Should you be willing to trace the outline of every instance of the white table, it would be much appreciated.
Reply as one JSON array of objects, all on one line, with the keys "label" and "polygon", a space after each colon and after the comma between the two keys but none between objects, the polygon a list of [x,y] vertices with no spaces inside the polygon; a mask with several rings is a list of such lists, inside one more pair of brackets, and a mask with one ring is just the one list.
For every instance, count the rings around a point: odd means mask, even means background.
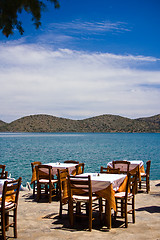
[{"label": "white table", "polygon": [[76,176],[86,176],[90,175],[91,176],[92,192],[105,199],[106,199],[106,208],[105,221],[108,228],[111,229],[111,209],[112,207],[115,211],[116,210],[115,197],[114,198],[115,193],[120,187],[122,183],[125,183],[124,179],[125,180],[127,175],[125,174],[111,174],[89,173],[84,173]]},{"label": "white table", "polygon": [[[47,165],[52,167],[52,174],[55,175],[57,174],[57,169],[64,169],[68,168],[69,174],[71,174],[74,169],[75,171],[75,166],[79,164],[67,163],[63,163],[57,162],[55,163],[47,163],[43,165]],[[32,175],[31,184],[35,181],[37,180],[36,173],[36,169],[34,168]]]},{"label": "white table", "polygon": [[5,181],[12,181],[8,179],[0,179],[0,199],[2,197],[3,187]]},{"label": "white table", "polygon": [[86,176],[90,175],[91,177],[92,187],[92,191],[94,192],[107,188],[111,183],[113,187],[114,192],[115,191],[119,191],[118,190],[120,186],[124,181],[127,175],[125,174],[110,174],[94,173],[82,173],[84,174],[80,174],[80,176]]},{"label": "white table", "polygon": [[64,169],[68,168],[69,174],[71,174],[73,170],[74,170],[76,165],[77,165],[79,164],[67,163],[63,163],[58,162],[54,163],[48,163],[44,165],[52,166],[52,173],[56,175],[57,173],[57,169]]},{"label": "white table", "polygon": [[[129,172],[130,171],[134,170],[139,164],[140,170],[142,168],[144,164],[143,161],[139,160],[124,160],[122,161],[126,161],[130,162],[129,168]],[[112,168],[113,168],[113,164],[114,163],[110,162],[106,165],[108,166]],[[121,171],[121,164],[118,164],[120,165],[116,168],[120,168]]]}]

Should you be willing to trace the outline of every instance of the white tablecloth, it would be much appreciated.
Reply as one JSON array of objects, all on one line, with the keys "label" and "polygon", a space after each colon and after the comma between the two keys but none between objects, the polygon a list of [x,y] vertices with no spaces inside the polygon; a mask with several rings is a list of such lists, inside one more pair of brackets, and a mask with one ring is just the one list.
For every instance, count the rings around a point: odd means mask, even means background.
[{"label": "white tablecloth", "polygon": [[52,168],[53,174],[57,174],[57,169],[64,169],[68,168],[69,174],[73,173],[71,172],[76,168],[74,167],[78,164],[68,163],[62,163],[56,162],[58,163],[48,163],[44,165],[48,165],[53,167]]},{"label": "white tablecloth", "polygon": [[[139,165],[140,167],[140,169],[143,165],[144,164],[143,161],[139,160],[124,160],[122,161],[126,161],[130,162],[129,171],[133,170],[135,168]],[[113,164],[114,163],[110,162],[106,165],[108,166],[112,168],[113,168]],[[119,169],[119,166],[118,167]]]},{"label": "white tablecloth", "polygon": [[8,179],[0,179],[0,199],[2,197],[3,187],[5,181],[12,181]]},{"label": "white tablecloth", "polygon": [[0,179],[0,194],[2,194],[4,182],[7,180],[5,179]]},{"label": "white tablecloth", "polygon": [[118,190],[120,186],[123,182],[127,175],[123,174],[108,174],[92,173],[84,173],[79,175],[80,176],[86,176],[90,175],[91,177],[92,187],[92,191],[94,192],[98,192],[96,191],[102,190],[106,188],[111,184],[112,184],[113,188],[114,191],[118,191]]}]

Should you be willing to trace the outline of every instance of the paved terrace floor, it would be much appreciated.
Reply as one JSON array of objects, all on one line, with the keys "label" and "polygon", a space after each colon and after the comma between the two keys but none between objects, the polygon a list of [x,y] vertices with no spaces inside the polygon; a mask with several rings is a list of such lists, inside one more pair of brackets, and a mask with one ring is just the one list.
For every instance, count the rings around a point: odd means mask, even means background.
[{"label": "paved terrace floor", "polygon": [[[131,216],[129,216],[129,223],[128,228],[125,228],[122,221],[113,222],[111,230],[100,226],[99,219],[93,220],[93,228],[91,233],[87,229],[87,224],[85,221],[77,223],[74,229],[70,229],[68,218],[65,211],[62,219],[59,219],[58,215],[59,207],[59,201],[53,201],[50,204],[42,199],[38,204],[32,197],[32,192],[28,191],[21,191],[20,194],[18,210],[18,240],[48,240],[52,239],[57,240],[65,240],[69,239],[78,240],[104,239],[115,240],[130,240],[134,239],[139,240],[160,240],[160,180],[158,181],[151,181],[151,190],[149,194],[143,193],[138,193],[136,196],[136,222],[134,225],[131,221]],[[12,229],[6,234],[13,237],[13,230]]]}]

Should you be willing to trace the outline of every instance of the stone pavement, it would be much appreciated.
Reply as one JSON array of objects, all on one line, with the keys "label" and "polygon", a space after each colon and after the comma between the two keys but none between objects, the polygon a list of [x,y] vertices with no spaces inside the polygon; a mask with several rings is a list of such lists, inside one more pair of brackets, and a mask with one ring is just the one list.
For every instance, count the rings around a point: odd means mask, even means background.
[{"label": "stone pavement", "polygon": [[[104,227],[101,228],[98,217],[93,223],[93,227],[92,232],[89,232],[87,228],[88,227],[87,222],[83,221],[76,224],[74,229],[70,229],[68,218],[65,211],[63,211],[63,218],[59,219],[58,215],[59,207],[59,201],[53,201],[50,204],[46,201],[42,200],[38,204],[32,197],[32,192],[28,191],[21,191],[20,194],[18,210],[18,240],[48,240],[52,239],[57,240],[65,240],[69,239],[80,240],[86,239],[88,240],[95,239],[126,240],[130,240],[134,239],[139,240],[160,240],[160,180],[155,181],[151,181],[151,190],[149,194],[143,193],[138,193],[136,196],[136,222],[134,225],[131,221],[131,216],[129,216],[129,223],[128,228],[124,228],[123,221],[118,221],[114,222],[111,231]],[[10,229],[7,235],[9,236],[13,236],[13,229]]]}]

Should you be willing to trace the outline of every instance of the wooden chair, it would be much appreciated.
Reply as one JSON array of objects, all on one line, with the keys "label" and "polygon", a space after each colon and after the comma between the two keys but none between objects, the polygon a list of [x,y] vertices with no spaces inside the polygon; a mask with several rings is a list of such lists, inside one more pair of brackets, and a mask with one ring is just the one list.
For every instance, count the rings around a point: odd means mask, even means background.
[{"label": "wooden chair", "polygon": [[5,169],[6,165],[0,165],[0,179],[2,179],[6,178],[5,171]]},{"label": "wooden chair", "polygon": [[0,179],[7,179],[8,175],[8,171],[5,171],[2,178],[1,176]]},{"label": "wooden chair", "polygon": [[[58,182],[58,180],[53,178],[52,171],[52,167],[47,165],[39,165],[34,168],[36,168],[37,182],[37,201],[39,201],[40,197],[43,195],[47,195],[49,198],[49,203],[51,203],[52,199],[52,198],[56,196],[56,191],[55,184],[59,183]],[[42,192],[42,191],[44,188],[45,185],[45,192]]]},{"label": "wooden chair", "polygon": [[149,159],[146,163],[147,167],[146,165],[146,172],[144,173],[140,173],[141,177],[141,181],[139,183],[139,189],[145,189],[148,194],[150,190],[150,168],[151,162]]},{"label": "wooden chair", "polygon": [[68,163],[79,164],[79,161],[71,160],[67,160],[65,161],[64,162],[64,163]]},{"label": "wooden chair", "polygon": [[[74,223],[74,215],[80,217],[85,217],[89,218],[89,231],[93,230],[92,229],[92,221],[93,219],[92,214],[93,210],[96,210],[98,206],[100,215],[102,214],[101,211],[101,206],[96,204],[95,204],[93,208],[93,202],[97,201],[98,197],[94,195],[93,197],[92,193],[92,189],[90,176],[85,177],[83,176],[69,176],[69,215],[71,227],[73,227]],[[86,209],[86,215],[82,214],[81,209],[81,203],[85,203]],[[76,211],[74,214],[74,204],[76,204]]]},{"label": "wooden chair", "polygon": [[84,173],[84,165],[86,164],[82,163],[79,163],[79,164],[75,166],[76,170],[76,175],[78,175]]},{"label": "wooden chair", "polygon": [[[5,181],[4,184],[3,188],[2,199],[0,207],[1,221],[2,239],[5,240],[6,238],[6,232],[10,226],[14,228],[14,238],[17,238],[17,209],[18,203],[19,191],[22,179],[21,176],[19,179],[12,181]],[[9,222],[10,218],[14,219],[11,222],[10,220]]]},{"label": "wooden chair", "polygon": [[[100,172],[102,174],[120,174],[120,169],[118,168],[119,169],[115,169],[108,167],[107,168],[102,166],[101,165]],[[105,207],[105,210],[107,207],[107,200],[103,198],[100,200],[102,201],[101,206],[102,204],[102,210],[103,212],[103,207]],[[106,213],[106,209],[105,211]]]},{"label": "wooden chair", "polygon": [[68,193],[68,178],[69,174],[68,169],[57,169],[58,175],[58,184],[59,192],[60,204],[59,215],[60,219],[62,217],[62,213],[63,207],[64,205],[68,204],[68,198],[69,200]]},{"label": "wooden chair", "polygon": [[8,171],[5,171],[4,175],[4,179],[7,179],[8,175]]},{"label": "wooden chair", "polygon": [[101,166],[100,171],[100,173],[113,174],[120,174],[120,169],[118,168],[119,169],[113,168],[109,168],[111,167],[104,168],[106,167]]},{"label": "wooden chair", "polygon": [[[32,171],[32,175],[35,170],[35,166],[41,165],[41,162],[40,161],[36,161],[31,163]],[[33,197],[35,197],[35,194],[37,190],[37,181],[34,181],[33,184]]]},{"label": "wooden chair", "polygon": [[[137,177],[138,173],[134,174],[135,175],[128,174],[128,178],[126,186],[126,191],[124,192],[119,192],[115,193],[116,207],[115,218],[125,218],[125,226],[127,229],[128,225],[128,214],[132,214],[132,222],[135,223],[135,199],[136,187]],[[120,216],[119,214],[120,212]]]},{"label": "wooden chair", "polygon": [[111,162],[113,163],[113,169],[121,168],[120,169],[120,173],[122,173],[129,174],[129,170],[130,162],[121,160],[119,160]]}]

